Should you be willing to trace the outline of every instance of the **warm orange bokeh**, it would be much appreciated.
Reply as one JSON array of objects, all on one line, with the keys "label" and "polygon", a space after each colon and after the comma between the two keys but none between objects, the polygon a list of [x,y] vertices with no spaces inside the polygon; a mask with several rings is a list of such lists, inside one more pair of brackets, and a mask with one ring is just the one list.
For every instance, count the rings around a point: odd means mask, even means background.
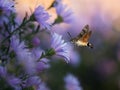
[{"label": "warm orange bokeh", "polygon": [[[120,4],[119,6],[120,1],[118,0],[63,0],[63,2],[69,5],[69,8],[71,8],[76,16],[77,20],[76,18],[76,22],[79,26],[83,25],[82,26],[87,23],[89,24],[93,22],[91,22],[91,17],[93,17],[95,13],[98,13],[100,18],[105,23],[110,22],[108,23],[112,23],[118,31],[120,31],[116,28],[120,28],[119,26],[120,22],[119,23],[120,15]],[[54,0],[15,0],[19,3],[16,5],[17,9],[17,10],[19,14],[19,16],[23,16],[26,11],[29,13],[32,13],[30,12],[35,10],[33,9],[39,5],[41,5],[45,7],[46,8],[48,8]],[[52,11],[48,11],[54,13],[54,10],[50,10]]]},{"label": "warm orange bokeh", "polygon": [[44,8],[48,8],[54,0],[16,0],[17,4],[16,5],[17,11],[19,14],[20,17],[22,14],[22,17],[25,13],[26,12],[30,13],[28,14],[32,13],[37,6],[40,5],[44,6]]}]

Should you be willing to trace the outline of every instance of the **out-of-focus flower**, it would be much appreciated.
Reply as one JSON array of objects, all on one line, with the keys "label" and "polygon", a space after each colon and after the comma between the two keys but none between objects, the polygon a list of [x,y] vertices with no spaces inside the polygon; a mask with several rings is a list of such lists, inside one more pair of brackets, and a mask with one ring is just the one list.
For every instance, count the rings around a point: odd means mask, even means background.
[{"label": "out-of-focus flower", "polygon": [[55,5],[56,11],[58,15],[58,16],[54,23],[62,23],[60,22],[70,23],[74,20],[73,16],[73,12],[69,9],[67,9],[67,6],[63,4],[59,1],[57,5]]},{"label": "out-of-focus flower", "polygon": [[9,17],[10,13],[15,11],[14,7],[12,6],[14,6],[14,2],[11,0],[0,0],[0,24],[2,24],[4,22],[8,22],[8,18],[6,17]]},{"label": "out-of-focus flower", "polygon": [[42,82],[42,80],[37,76],[33,76],[29,78],[28,78],[25,83],[26,83],[26,87],[31,87],[32,85],[35,89],[36,90],[49,90],[44,82]]},{"label": "out-of-focus flower", "polygon": [[37,76],[33,76],[31,77],[30,77],[26,80],[25,85],[26,83],[26,87],[35,86],[35,87],[39,87],[40,83],[41,83],[41,79]]},{"label": "out-of-focus flower", "polygon": [[44,52],[42,49],[38,48],[34,48],[32,49],[32,53],[33,55],[35,60],[37,61],[40,57],[42,53],[43,52]]},{"label": "out-of-focus flower", "polygon": [[14,35],[11,39],[11,46],[13,49],[16,55],[18,60],[19,60],[19,62],[25,69],[28,74],[32,74],[36,72],[35,67],[35,61],[33,56],[31,52],[27,49],[26,48],[25,43],[24,42],[20,42],[20,40],[15,36]]},{"label": "out-of-focus flower", "polygon": [[8,83],[12,88],[13,86],[14,90],[21,90],[21,85],[20,87],[21,81],[22,80],[16,77],[12,76],[9,76],[8,74],[7,81]]},{"label": "out-of-focus flower", "polygon": [[47,11],[46,12],[42,6],[39,6],[35,9],[33,17],[40,25],[41,29],[50,29],[50,24],[48,22],[48,18],[49,20],[50,16]]},{"label": "out-of-focus flower", "polygon": [[39,89],[37,90],[50,90],[44,82],[43,82],[39,85]]},{"label": "out-of-focus flower", "polygon": [[70,55],[71,60],[70,63],[73,67],[77,67],[80,63],[80,54],[74,50],[71,50]]},{"label": "out-of-focus flower", "polygon": [[14,7],[13,9],[14,5],[14,2],[11,0],[0,0],[0,15],[4,13],[8,13],[9,12],[14,11]]},{"label": "out-of-focus flower", "polygon": [[117,57],[120,62],[120,49],[118,49],[117,56]]},{"label": "out-of-focus flower", "polygon": [[69,74],[64,78],[65,84],[65,86],[66,90],[82,90],[82,88],[79,84],[79,82],[77,78],[71,74]]},{"label": "out-of-focus flower", "polygon": [[55,55],[61,56],[64,57],[65,61],[68,63],[70,60],[70,48],[69,44],[65,42],[62,38],[62,35],[56,34],[58,33],[53,33],[52,38],[52,42],[51,40],[52,44],[51,42],[51,48],[55,49],[54,50]]},{"label": "out-of-focus flower", "polygon": [[33,46],[37,47],[38,46],[40,45],[40,39],[38,37],[34,37],[32,40]]},{"label": "out-of-focus flower", "polygon": [[[42,71],[45,69],[51,68],[50,67],[49,61],[51,61],[46,58],[42,58],[39,62],[35,61],[38,62],[36,64],[36,68],[37,72],[41,72]],[[42,50],[39,48],[34,48],[32,51],[33,56],[34,54],[34,59],[37,60],[41,57],[43,50]]]},{"label": "out-of-focus flower", "polygon": [[5,77],[7,75],[6,68],[7,67],[0,66],[0,75],[1,77]]},{"label": "out-of-focus flower", "polygon": [[21,90],[21,85],[20,87],[21,81],[22,80],[10,74],[9,75],[6,69],[6,67],[0,66],[0,79],[2,76],[3,80],[4,80],[13,88],[15,89],[13,90]]},{"label": "out-of-focus flower", "polygon": [[118,67],[115,61],[113,60],[107,59],[109,60],[106,59],[97,64],[96,69],[99,74],[103,77],[107,77],[113,75],[117,72],[117,67]]},{"label": "out-of-focus flower", "polygon": [[49,61],[48,59],[44,58],[43,59],[39,61],[36,65],[36,70],[39,72],[44,71],[42,70],[46,69],[50,68]]}]

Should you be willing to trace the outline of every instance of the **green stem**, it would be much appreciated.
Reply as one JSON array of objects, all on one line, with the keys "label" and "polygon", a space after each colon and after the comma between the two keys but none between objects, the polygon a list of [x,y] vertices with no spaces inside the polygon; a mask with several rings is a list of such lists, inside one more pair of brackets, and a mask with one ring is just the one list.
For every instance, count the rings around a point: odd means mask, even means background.
[{"label": "green stem", "polygon": [[24,22],[22,22],[20,26],[14,30],[13,31],[9,36],[5,38],[2,42],[3,43],[11,37],[14,33],[18,31],[27,24],[30,20],[31,19],[28,20]]},{"label": "green stem", "polygon": [[52,25],[58,24],[63,22],[63,18],[59,15],[58,15],[54,22],[53,21]]},{"label": "green stem", "polygon": [[54,55],[55,53],[54,49],[52,48],[48,50],[44,53],[42,53],[42,54],[38,60],[36,61],[39,62],[42,58],[46,58]]}]

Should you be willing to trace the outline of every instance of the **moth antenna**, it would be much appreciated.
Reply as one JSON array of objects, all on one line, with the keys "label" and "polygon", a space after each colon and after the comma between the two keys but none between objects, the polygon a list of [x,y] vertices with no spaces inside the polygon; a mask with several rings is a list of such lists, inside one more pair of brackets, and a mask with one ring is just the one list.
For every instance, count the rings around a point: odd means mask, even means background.
[{"label": "moth antenna", "polygon": [[70,38],[72,38],[71,34],[68,32],[67,32]]}]

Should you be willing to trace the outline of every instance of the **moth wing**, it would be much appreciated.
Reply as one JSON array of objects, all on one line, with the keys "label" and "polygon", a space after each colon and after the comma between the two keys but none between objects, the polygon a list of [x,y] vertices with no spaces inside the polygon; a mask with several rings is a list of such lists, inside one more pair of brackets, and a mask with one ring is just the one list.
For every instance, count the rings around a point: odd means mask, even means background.
[{"label": "moth wing", "polygon": [[84,36],[85,34],[89,32],[89,25],[85,25],[81,32],[80,33],[77,37],[80,38]]},{"label": "moth wing", "polygon": [[80,39],[80,40],[84,42],[88,42],[89,39],[92,33],[92,31],[89,31],[89,32],[83,35]]},{"label": "moth wing", "polygon": [[83,29],[81,30],[87,32],[89,31],[89,25],[85,25]]}]

